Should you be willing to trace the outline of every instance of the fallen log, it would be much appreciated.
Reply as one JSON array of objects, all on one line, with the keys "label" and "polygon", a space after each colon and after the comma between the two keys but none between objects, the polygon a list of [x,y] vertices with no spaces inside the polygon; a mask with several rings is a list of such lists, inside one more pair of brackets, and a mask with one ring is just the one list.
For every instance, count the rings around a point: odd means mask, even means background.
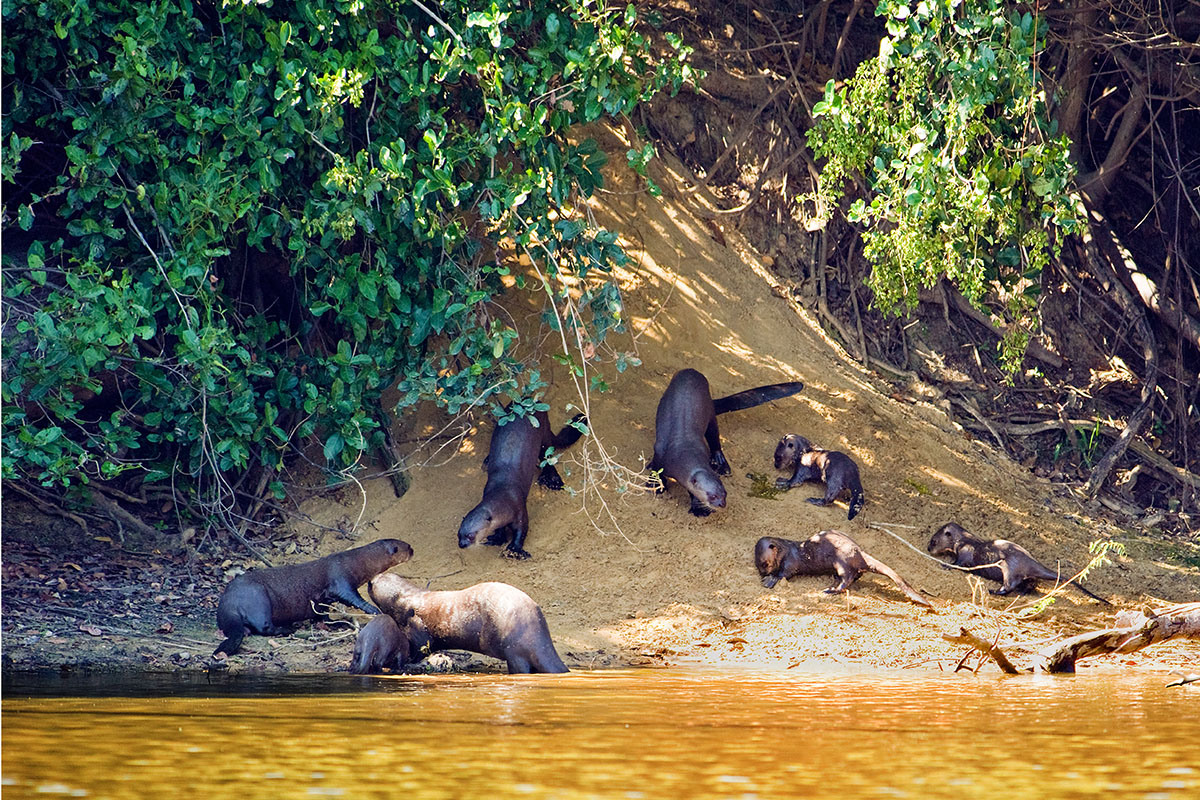
[{"label": "fallen log", "polygon": [[1130,653],[1175,637],[1200,639],[1200,603],[1186,603],[1148,611],[1126,611],[1118,613],[1115,622],[1119,627],[1077,635],[1054,645],[1044,648],[1034,656],[1034,672],[1059,673],[1074,673],[1076,662],[1082,658],[1112,653]]},{"label": "fallen log", "polygon": [[[1055,674],[1074,673],[1077,660],[1089,657],[1113,653],[1130,653],[1175,637],[1200,639],[1200,602],[1173,605],[1147,611],[1125,611],[1118,613],[1114,621],[1117,627],[1080,634],[1044,648],[1034,655],[1031,671]],[[968,645],[990,656],[1005,673],[1014,674],[1019,672],[999,648],[962,627],[958,635],[943,634],[943,638],[950,642]]]}]

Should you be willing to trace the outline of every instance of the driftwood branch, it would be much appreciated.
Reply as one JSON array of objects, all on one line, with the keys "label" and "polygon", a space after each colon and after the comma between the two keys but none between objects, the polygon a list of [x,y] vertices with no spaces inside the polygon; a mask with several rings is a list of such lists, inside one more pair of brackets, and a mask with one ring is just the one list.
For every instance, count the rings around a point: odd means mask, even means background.
[{"label": "driftwood branch", "polygon": [[1113,653],[1130,653],[1175,637],[1200,639],[1200,603],[1186,603],[1146,612],[1120,612],[1114,621],[1119,627],[1077,635],[1044,649],[1035,654],[1034,671],[1052,673],[1074,673],[1076,662],[1082,658]]},{"label": "driftwood branch", "polygon": [[[1117,627],[1080,634],[1043,648],[1033,656],[1032,671],[1050,673],[1074,673],[1077,661],[1089,657],[1114,653],[1130,653],[1175,637],[1200,639],[1200,601],[1174,605],[1147,611],[1124,611],[1117,614],[1114,623]],[[962,627],[957,635],[943,634],[943,639],[951,643],[967,645],[991,657],[1005,674],[1016,674],[1020,672],[997,646]]]},{"label": "driftwood branch", "polygon": [[1007,674],[1018,674],[1018,670],[1012,664],[1001,650],[995,644],[981,638],[965,628],[961,628],[958,635],[943,634],[943,639],[954,644],[965,644],[979,651],[992,658],[1001,670]]}]

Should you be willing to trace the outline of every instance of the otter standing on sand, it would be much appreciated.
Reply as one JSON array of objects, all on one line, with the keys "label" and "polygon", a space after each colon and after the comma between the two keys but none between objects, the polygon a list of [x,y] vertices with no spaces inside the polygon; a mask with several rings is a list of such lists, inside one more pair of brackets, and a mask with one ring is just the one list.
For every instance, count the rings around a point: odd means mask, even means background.
[{"label": "otter standing on sand", "polygon": [[[1031,593],[1038,580],[1061,581],[1061,575],[1038,562],[1025,548],[1010,541],[1000,539],[987,541],[975,538],[956,523],[947,523],[932,535],[927,550],[934,556],[953,556],[952,565],[968,569],[986,579],[1002,583],[1001,589],[989,590],[994,595],[1006,595],[1013,592]],[[1107,605],[1112,604],[1093,593],[1073,579],[1069,583],[1087,595]]]},{"label": "otter standing on sand", "polygon": [[[488,472],[481,502],[463,518],[458,533],[459,548],[465,548],[473,544],[480,535],[487,535],[485,543],[492,546],[508,545],[502,554],[513,559],[526,559],[531,556],[523,547],[528,531],[527,498],[535,475],[550,449],[561,452],[576,442],[582,434],[578,424],[586,424],[586,417],[580,413],[556,435],[551,433],[547,412],[539,411],[533,416],[536,424],[526,417],[518,417],[497,426],[492,433],[488,454],[483,465]],[[563,488],[563,480],[552,463],[540,468],[539,483],[549,489],[557,491]]]},{"label": "otter standing on sand", "polygon": [[368,587],[369,594],[382,610],[398,620],[410,620],[403,627],[407,629],[411,652],[433,652],[450,649],[472,651],[504,660],[510,673],[564,673],[569,671],[555,650],[543,612],[527,594],[511,585],[495,582],[481,583],[458,591],[437,591],[423,589],[395,573],[386,573],[373,578]]},{"label": "otter standing on sand", "polygon": [[705,517],[726,504],[726,491],[718,475],[730,475],[731,469],[722,451],[716,415],[749,408],[798,393],[803,389],[803,382],[789,382],[758,387],[714,400],[711,396],[708,380],[696,369],[684,369],[675,374],[659,402],[656,413],[654,457],[649,465],[650,470],[660,470],[664,490],[667,478],[674,479],[691,494],[690,514]]},{"label": "otter standing on sand", "polygon": [[352,656],[350,671],[356,674],[376,674],[384,669],[400,670],[410,661],[410,643],[407,634],[389,614],[378,614],[358,631]]},{"label": "otter standing on sand", "polygon": [[865,571],[887,576],[916,604],[932,609],[932,605],[892,569],[866,552],[846,534],[835,530],[824,530],[803,542],[773,537],[761,537],[755,545],[755,563],[764,587],[773,588],[780,579],[791,579],[797,576],[836,574],[841,578],[840,584],[825,590],[827,594],[845,592]]},{"label": "otter standing on sand", "polygon": [[810,504],[828,506],[848,491],[850,496],[847,520],[853,519],[864,506],[864,496],[858,467],[849,456],[841,452],[815,448],[805,437],[795,434],[787,434],[779,441],[774,454],[774,462],[776,470],[793,470],[793,477],[776,479],[776,487],[785,491],[808,481],[823,481],[826,485],[826,492],[823,498],[812,497],[807,499]]},{"label": "otter standing on sand", "polygon": [[237,654],[247,633],[263,635],[288,635],[296,623],[320,617],[313,604],[338,601],[371,614],[378,614],[378,609],[364,601],[358,593],[358,587],[373,577],[412,557],[413,550],[407,543],[397,539],[381,539],[366,545],[300,564],[250,570],[234,578],[223,591],[217,610],[217,624],[226,638],[213,653]]}]

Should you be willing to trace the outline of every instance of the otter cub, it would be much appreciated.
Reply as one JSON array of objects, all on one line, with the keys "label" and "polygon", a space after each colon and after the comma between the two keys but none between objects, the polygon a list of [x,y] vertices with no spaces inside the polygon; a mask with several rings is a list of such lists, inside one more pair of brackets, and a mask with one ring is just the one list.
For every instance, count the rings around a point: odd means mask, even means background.
[{"label": "otter cub", "polygon": [[816,448],[805,438],[796,434],[788,434],[781,439],[775,450],[774,463],[777,470],[794,470],[791,479],[781,478],[776,481],[777,488],[787,490],[808,481],[822,481],[827,485],[824,498],[808,498],[807,502],[822,506],[828,506],[845,493],[850,495],[847,520],[853,519],[864,506],[864,495],[858,467],[849,456],[841,452]]},{"label": "otter cub", "polygon": [[[935,556],[953,556],[952,565],[968,569],[986,579],[1002,583],[1001,588],[989,591],[996,595],[1006,595],[1013,592],[1031,593],[1038,580],[1060,580],[1060,575],[1039,562],[1024,548],[1012,542],[1000,539],[987,541],[973,537],[957,523],[947,523],[934,533],[927,548],[929,553]],[[1112,604],[1088,590],[1074,580],[1069,580],[1071,584],[1087,595],[1107,605]]]},{"label": "otter cub", "polygon": [[887,576],[916,604],[932,609],[932,605],[892,569],[866,552],[850,537],[836,530],[824,530],[803,542],[773,537],[761,537],[755,545],[755,563],[764,587],[772,588],[781,580],[806,575],[837,574],[841,579],[839,584],[826,590],[826,594],[845,592],[865,571]]},{"label": "otter cub", "polygon": [[359,630],[353,650],[350,671],[356,674],[375,674],[385,669],[400,670],[408,664],[410,659],[410,642],[407,632],[398,625],[394,618],[387,614],[378,614]]}]

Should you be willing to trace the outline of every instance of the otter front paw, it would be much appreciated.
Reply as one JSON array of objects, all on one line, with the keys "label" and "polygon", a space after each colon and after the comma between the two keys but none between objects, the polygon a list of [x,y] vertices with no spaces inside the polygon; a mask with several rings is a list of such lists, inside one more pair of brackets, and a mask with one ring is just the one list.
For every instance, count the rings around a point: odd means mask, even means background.
[{"label": "otter front paw", "polygon": [[506,528],[492,533],[484,541],[485,545],[492,546],[499,546],[506,545],[510,539],[510,533]]}]

